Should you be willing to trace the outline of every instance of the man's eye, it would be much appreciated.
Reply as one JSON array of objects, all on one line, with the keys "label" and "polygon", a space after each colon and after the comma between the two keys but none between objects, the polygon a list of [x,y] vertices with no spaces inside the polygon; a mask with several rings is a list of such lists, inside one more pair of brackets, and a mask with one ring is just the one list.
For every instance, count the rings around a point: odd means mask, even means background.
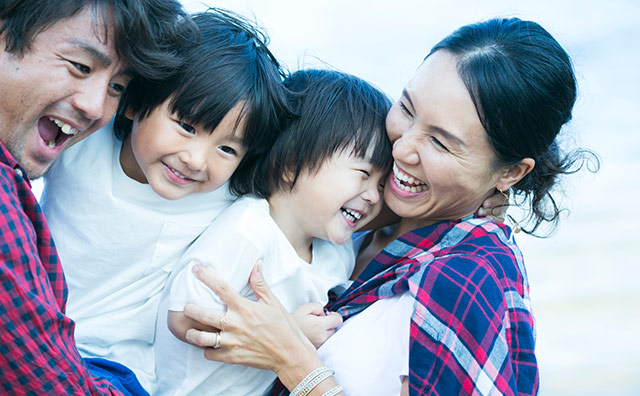
[{"label": "man's eye", "polygon": [[234,155],[236,154],[236,150],[231,147],[227,146],[219,146],[219,149],[224,152],[230,154]]},{"label": "man's eye", "polygon": [[179,121],[178,120],[178,124],[187,132],[191,134],[195,134],[195,128],[192,126],[183,122]]},{"label": "man's eye", "polygon": [[90,74],[91,72],[91,68],[85,65],[79,63],[73,62],[71,62],[74,67],[82,73],[85,74]]}]

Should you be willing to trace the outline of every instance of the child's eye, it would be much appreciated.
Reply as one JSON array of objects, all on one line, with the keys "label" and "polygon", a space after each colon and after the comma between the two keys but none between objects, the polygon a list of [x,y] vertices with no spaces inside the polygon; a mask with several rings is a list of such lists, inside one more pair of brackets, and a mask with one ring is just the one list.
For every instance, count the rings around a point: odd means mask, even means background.
[{"label": "child's eye", "polygon": [[237,154],[236,150],[231,147],[227,146],[219,146],[219,149],[224,152],[228,154],[236,155]]},{"label": "child's eye", "polygon": [[178,122],[178,123],[180,126],[182,128],[187,132],[191,134],[195,134],[195,128],[192,126],[183,122],[179,121]]},{"label": "child's eye", "polygon": [[404,104],[401,100],[399,103],[399,106],[404,113],[409,116],[412,116],[412,114],[409,110]]},{"label": "child's eye", "polygon": [[364,174],[367,178],[370,177],[370,173],[367,171],[363,169],[358,169],[358,171]]}]

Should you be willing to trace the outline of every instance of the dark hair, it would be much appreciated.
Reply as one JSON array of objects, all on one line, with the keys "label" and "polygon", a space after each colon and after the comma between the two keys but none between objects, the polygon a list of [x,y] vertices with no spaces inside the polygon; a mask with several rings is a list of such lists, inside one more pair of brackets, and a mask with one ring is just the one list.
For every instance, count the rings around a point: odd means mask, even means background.
[{"label": "dark hair", "polygon": [[167,77],[160,80],[134,78],[129,85],[118,110],[115,122],[115,132],[120,139],[124,139],[131,131],[132,122],[124,116],[127,108],[141,120],[162,103],[169,99],[169,109],[186,123],[201,126],[208,131],[213,131],[235,105],[242,101],[242,109],[236,127],[243,117],[246,121],[243,138],[246,154],[229,181],[232,192],[244,191],[257,160],[267,152],[280,130],[281,119],[286,116],[288,107],[286,94],[282,84],[283,74],[277,61],[267,48],[268,39],[263,32],[243,18],[229,11],[212,8],[205,12],[194,14],[191,19],[199,29],[199,36],[193,44],[176,50],[184,63]]},{"label": "dark hair", "polygon": [[294,73],[285,80],[285,86],[289,91],[291,108],[295,115],[288,119],[283,131],[278,137],[271,150],[258,167],[251,188],[243,192],[266,198],[275,191],[292,190],[302,171],[315,172],[337,152],[348,149],[356,156],[367,159],[376,167],[384,171],[389,169],[392,162],[390,142],[386,133],[385,120],[391,105],[389,98],[379,90],[363,80],[351,75],[336,71],[324,70],[302,70]]},{"label": "dark hair", "polygon": [[533,225],[523,231],[533,234],[543,222],[550,222],[552,231],[556,228],[561,211],[551,193],[559,175],[574,173],[592,158],[595,162],[595,170],[599,167],[598,157],[590,151],[581,149],[562,154],[556,138],[561,129],[572,118],[572,109],[576,99],[576,82],[571,61],[567,53],[553,37],[537,23],[516,18],[504,19],[494,19],[462,27],[435,45],[427,57],[437,51],[444,50],[456,55],[458,59],[458,73],[468,90],[497,158],[496,167],[513,165],[525,158],[534,158],[535,168],[512,188],[519,205],[528,204],[531,210],[524,219],[525,225]]},{"label": "dark hair", "polygon": [[57,22],[75,15],[86,7],[91,7],[96,17],[102,18],[105,28],[113,25],[114,47],[119,57],[126,61],[134,73],[160,79],[180,63],[173,50],[184,37],[193,34],[194,28],[184,23],[175,23],[186,18],[186,14],[178,0],[151,0],[139,1],[117,0],[0,0],[0,35],[4,35],[5,51],[20,56],[29,51],[34,38]]}]

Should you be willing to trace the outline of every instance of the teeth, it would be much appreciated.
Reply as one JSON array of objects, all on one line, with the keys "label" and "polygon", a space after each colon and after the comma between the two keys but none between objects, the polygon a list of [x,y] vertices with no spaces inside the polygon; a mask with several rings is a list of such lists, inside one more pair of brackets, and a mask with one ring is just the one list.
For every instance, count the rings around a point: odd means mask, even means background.
[{"label": "teeth", "polygon": [[344,208],[340,210],[343,212],[343,213],[350,221],[355,222],[361,219],[362,218],[362,214],[358,212],[348,209],[344,209]]},{"label": "teeth", "polygon": [[47,146],[50,148],[55,148],[56,144],[55,139],[47,142]]},{"label": "teeth", "polygon": [[187,177],[181,174],[172,168],[169,168],[173,174],[182,179],[187,179]]},{"label": "teeth", "polygon": [[404,173],[399,169],[395,163],[393,165],[393,175],[395,183],[399,188],[405,191],[413,193],[417,193],[422,192],[427,190],[426,184]]},{"label": "teeth", "polygon": [[70,125],[52,117],[48,118],[53,122],[60,128],[62,132],[68,135],[74,135],[78,133],[78,130],[74,128]]}]

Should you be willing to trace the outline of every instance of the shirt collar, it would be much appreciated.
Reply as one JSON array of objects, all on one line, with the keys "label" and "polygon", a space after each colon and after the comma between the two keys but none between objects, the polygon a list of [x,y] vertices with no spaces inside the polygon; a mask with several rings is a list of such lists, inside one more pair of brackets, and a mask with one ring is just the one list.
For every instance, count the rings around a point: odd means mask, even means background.
[{"label": "shirt collar", "polygon": [[0,162],[4,163],[14,169],[17,175],[20,176],[31,188],[31,184],[26,171],[20,164],[6,148],[2,142],[0,142]]}]

